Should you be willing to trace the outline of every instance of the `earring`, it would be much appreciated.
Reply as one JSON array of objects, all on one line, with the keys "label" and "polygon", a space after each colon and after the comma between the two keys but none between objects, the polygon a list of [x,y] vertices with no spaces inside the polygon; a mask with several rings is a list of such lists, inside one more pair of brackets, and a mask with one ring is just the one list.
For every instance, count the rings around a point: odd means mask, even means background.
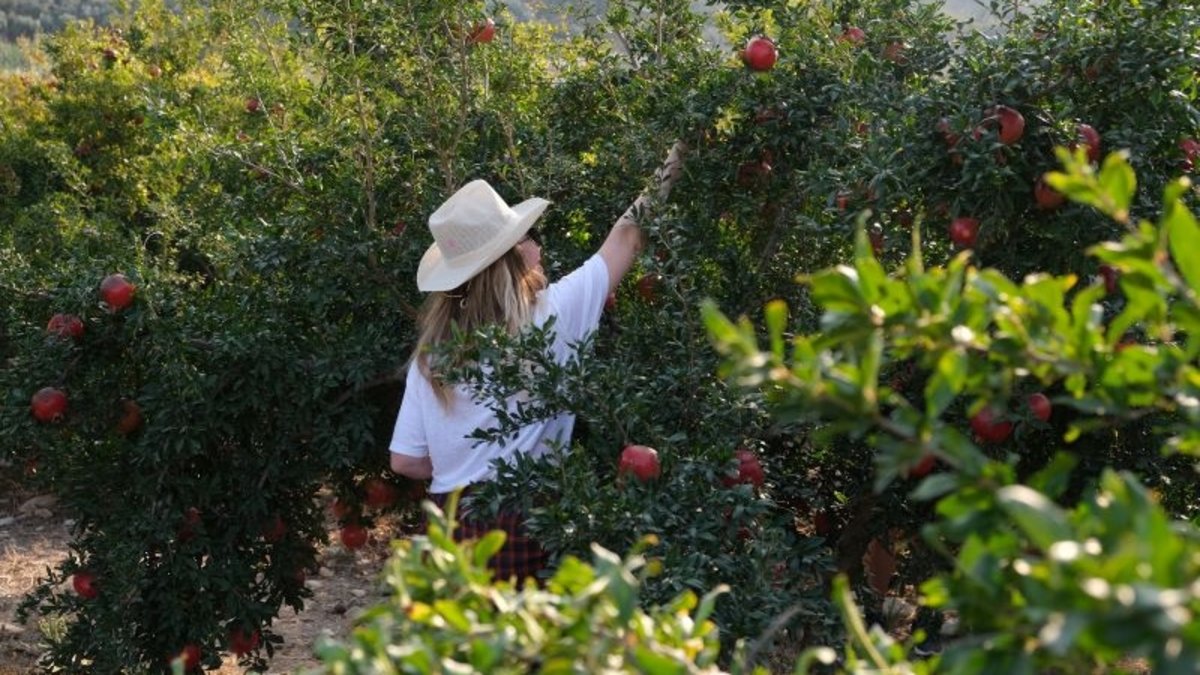
[{"label": "earring", "polygon": [[467,297],[470,291],[471,281],[468,281],[462,288],[461,292],[456,294],[456,293],[447,292],[445,293],[447,297],[459,300],[459,305],[460,309],[465,309],[467,305]]}]

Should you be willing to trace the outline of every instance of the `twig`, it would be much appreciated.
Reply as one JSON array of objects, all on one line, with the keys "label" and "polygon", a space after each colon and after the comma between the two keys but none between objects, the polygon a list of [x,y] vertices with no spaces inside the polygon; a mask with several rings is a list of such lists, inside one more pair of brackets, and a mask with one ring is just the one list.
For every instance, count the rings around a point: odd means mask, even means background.
[{"label": "twig", "polygon": [[51,299],[53,294],[43,290],[28,290],[19,288],[5,284],[0,284],[0,290],[3,290],[6,294],[23,296],[32,299],[44,301]]},{"label": "twig", "polygon": [[[355,95],[357,104],[360,127],[360,141],[363,145],[364,185],[366,204],[366,226],[368,230],[374,230],[376,226],[377,214],[377,198],[375,192],[375,169],[373,153],[373,146],[368,122],[361,78],[357,71],[357,56],[354,29],[355,23],[351,20],[348,24],[348,43],[351,65],[355,72],[354,79]],[[348,5],[347,13],[351,12]]]},{"label": "twig", "polygon": [[380,386],[394,383],[401,382],[405,379],[406,375],[403,369],[401,369],[385,373],[377,376],[341,393],[332,403],[334,407],[341,405],[351,398],[366,390]]},{"label": "twig", "polygon": [[[415,320],[420,315],[420,310],[401,297],[395,300],[408,317]],[[390,286],[397,286],[396,279],[377,269],[377,265],[373,266],[374,271],[371,277],[378,282]]]},{"label": "twig", "polygon": [[[268,55],[271,61],[276,77],[276,81],[282,81],[282,72],[276,55],[270,41],[264,40],[266,42]],[[265,37],[268,33],[261,21],[261,17],[256,13],[253,14],[253,22],[260,35]]]},{"label": "twig", "polygon": [[236,152],[220,149],[212,149],[211,154],[218,158],[229,157],[233,158],[248,168],[255,170],[258,173],[269,176],[278,180],[292,190],[302,191],[302,187],[298,184],[279,173],[261,164],[246,159]]},{"label": "twig", "polygon": [[758,659],[759,654],[770,641],[774,638],[775,634],[782,630],[793,617],[800,612],[801,607],[798,603],[793,605],[773,619],[760,636],[756,638],[747,651],[744,665],[749,668],[754,666]]},{"label": "twig", "polygon": [[785,209],[777,206],[772,218],[773,222],[766,241],[760,254],[760,258],[758,262],[756,272],[761,275],[763,268],[774,258],[779,246],[782,233],[781,225],[784,219]]},{"label": "twig", "polygon": [[665,18],[665,12],[660,4],[656,25],[656,29],[655,60],[656,65],[661,66],[663,59],[662,53],[663,43],[663,26]]},{"label": "twig", "polygon": [[[457,123],[450,144],[450,150],[455,153],[461,144],[465,129],[467,125],[468,109],[469,104],[472,99],[470,95],[470,76],[467,41],[462,41],[459,46],[458,53],[460,64],[459,94],[460,98],[458,108]],[[463,25],[465,21],[460,9],[458,17],[459,24]],[[457,180],[450,187],[451,191]]]},{"label": "twig", "polygon": [[853,596],[847,586],[836,600],[841,607],[846,626],[851,634],[854,642],[858,643],[866,653],[868,659],[879,669],[877,672],[885,674],[896,672],[889,665],[883,655],[872,641],[868,630],[854,602]]},{"label": "twig", "polygon": [[630,42],[621,31],[614,29],[613,33],[621,44],[632,68],[636,71],[639,65],[636,61],[633,55],[633,51]]},{"label": "twig", "polygon": [[509,154],[512,159],[520,189],[522,194],[528,194],[528,188],[523,167],[523,163],[519,161],[517,155],[518,151],[514,139],[513,126],[511,120],[501,118],[505,139]]}]

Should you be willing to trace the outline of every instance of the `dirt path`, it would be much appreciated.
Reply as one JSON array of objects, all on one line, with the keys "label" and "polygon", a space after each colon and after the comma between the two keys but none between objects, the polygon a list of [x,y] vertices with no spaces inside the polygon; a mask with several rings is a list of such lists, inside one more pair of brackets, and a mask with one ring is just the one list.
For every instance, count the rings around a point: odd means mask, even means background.
[{"label": "dirt path", "polygon": [[[52,567],[66,555],[70,532],[70,521],[50,504],[29,501],[34,495],[20,492],[20,488],[0,477],[0,675],[35,672],[41,634],[34,617],[26,625],[18,622],[15,612],[25,594],[32,589],[47,567]],[[367,605],[377,602],[381,596],[376,580],[388,553],[387,538],[378,533],[397,531],[394,523],[383,522],[375,530],[368,545],[357,551],[348,551],[338,543],[333,543],[319,552],[320,571],[305,583],[314,592],[301,614],[285,608],[272,627],[286,640],[269,665],[268,673],[293,673],[300,669],[320,665],[313,654],[313,646],[321,635],[345,636],[355,615]],[[230,675],[244,672],[230,656],[217,674]],[[328,522],[332,542],[337,542],[336,524]]]}]

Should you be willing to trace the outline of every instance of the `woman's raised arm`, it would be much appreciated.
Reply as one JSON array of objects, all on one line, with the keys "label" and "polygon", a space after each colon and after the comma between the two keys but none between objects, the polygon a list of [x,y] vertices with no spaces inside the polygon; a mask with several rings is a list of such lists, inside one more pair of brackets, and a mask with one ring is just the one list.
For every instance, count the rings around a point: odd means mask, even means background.
[{"label": "woman's raised arm", "polygon": [[[609,292],[614,291],[623,277],[628,271],[643,245],[643,237],[639,221],[649,209],[652,199],[649,193],[643,192],[615,222],[599,251],[608,268],[609,278]],[[665,200],[681,174],[683,161],[688,146],[682,141],[676,141],[663,164],[655,172],[657,200]]]}]

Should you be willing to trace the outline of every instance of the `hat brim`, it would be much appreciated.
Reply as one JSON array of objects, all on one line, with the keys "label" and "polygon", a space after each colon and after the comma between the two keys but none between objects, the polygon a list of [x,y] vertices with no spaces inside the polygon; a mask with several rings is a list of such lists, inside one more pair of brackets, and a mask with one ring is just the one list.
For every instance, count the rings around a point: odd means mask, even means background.
[{"label": "hat brim", "polygon": [[511,207],[518,217],[495,238],[490,246],[452,260],[446,259],[436,242],[429,247],[420,261],[417,273],[417,286],[421,292],[446,291],[453,290],[472,278],[501,257],[521,240],[550,204],[548,200],[540,198],[531,198]]}]

